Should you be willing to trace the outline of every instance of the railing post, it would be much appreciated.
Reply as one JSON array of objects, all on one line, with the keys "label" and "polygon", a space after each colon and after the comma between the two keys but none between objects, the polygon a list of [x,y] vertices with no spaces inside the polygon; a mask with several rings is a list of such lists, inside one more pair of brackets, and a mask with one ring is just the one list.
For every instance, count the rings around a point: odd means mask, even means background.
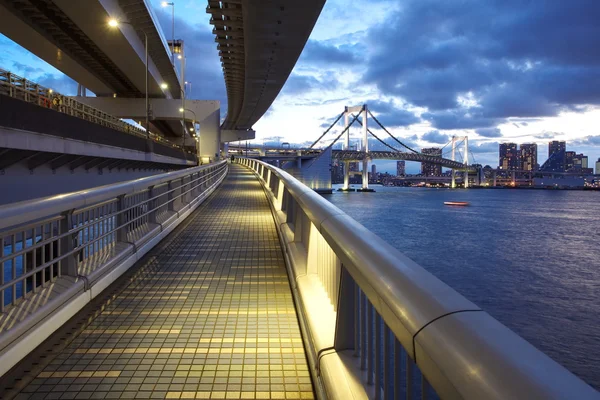
[{"label": "railing post", "polygon": [[128,229],[126,212],[121,212],[126,208],[125,195],[121,195],[117,197],[117,236],[116,238],[118,242],[128,242],[127,237],[127,231]]},{"label": "railing post", "polygon": [[356,305],[355,296],[356,292],[355,287],[355,283],[351,276],[342,264],[341,269],[340,287],[337,302],[337,317],[336,321],[334,345],[336,351],[341,351],[355,348],[355,336],[357,333],[355,329],[355,309]]},{"label": "railing post", "polygon": [[173,184],[174,180],[170,180],[168,183],[167,190],[168,191],[167,198],[167,210],[170,211],[175,211],[173,197],[174,199],[174,186]]},{"label": "railing post", "polygon": [[[148,212],[149,210],[148,218],[148,222],[151,223],[156,223],[157,219],[156,218],[157,211],[155,209],[158,202],[158,199],[154,199],[147,202]],[[153,186],[148,187],[148,198],[151,199],[155,196],[156,192],[154,184]],[[149,211],[152,210],[154,211]]]},{"label": "railing post", "polygon": [[[76,254],[71,254],[62,259],[61,266],[61,275],[77,276],[77,261]],[[60,256],[73,252],[76,247],[76,238],[78,233],[73,234],[68,234],[60,239]],[[73,209],[62,213],[63,218],[60,220],[59,233],[62,234],[66,233],[73,228]]]}]

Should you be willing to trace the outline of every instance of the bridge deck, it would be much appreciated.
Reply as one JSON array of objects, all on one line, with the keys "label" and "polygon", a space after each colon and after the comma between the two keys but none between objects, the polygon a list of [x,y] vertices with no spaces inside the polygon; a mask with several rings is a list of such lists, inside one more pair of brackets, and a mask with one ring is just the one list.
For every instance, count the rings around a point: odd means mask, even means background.
[{"label": "bridge deck", "polygon": [[266,197],[255,177],[243,167],[233,165],[229,176],[218,191],[177,229],[154,249],[117,283],[108,289],[48,341],[55,344],[37,349],[16,368],[25,375],[12,377],[14,383],[4,395],[15,394],[17,399],[162,398],[242,399],[247,398],[292,398],[313,399],[313,392],[302,341],[278,237]]}]

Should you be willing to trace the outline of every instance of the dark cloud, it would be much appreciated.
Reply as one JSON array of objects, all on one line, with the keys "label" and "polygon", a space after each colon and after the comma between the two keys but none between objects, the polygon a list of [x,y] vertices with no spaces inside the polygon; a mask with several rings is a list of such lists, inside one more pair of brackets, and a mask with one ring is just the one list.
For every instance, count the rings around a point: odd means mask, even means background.
[{"label": "dark cloud", "polygon": [[345,64],[349,65],[358,63],[359,60],[355,53],[354,47],[346,45],[342,46],[337,46],[320,41],[314,40],[309,40],[306,45],[299,60],[311,64],[322,64],[326,65],[337,64]]},{"label": "dark cloud", "polygon": [[552,132],[544,132],[534,136],[534,138],[542,140],[547,139],[552,139],[556,137],[558,135],[562,135],[562,133]]},{"label": "dark cloud", "polygon": [[282,94],[293,95],[297,95],[305,93],[310,91],[319,87],[322,82],[313,76],[307,75],[301,75],[293,73],[288,79],[285,84],[282,90]]},{"label": "dark cloud", "polygon": [[[375,55],[369,60],[365,79],[369,82],[375,83],[384,94],[398,96],[415,105],[428,108],[425,117],[438,129],[460,129],[493,127],[511,117],[525,118],[554,116],[564,109],[580,111],[586,109],[580,105],[600,104],[600,23],[600,4],[597,0],[553,1],[492,0],[488,1],[470,0],[455,2],[444,0],[406,0],[398,11],[392,12],[385,23],[371,29],[367,35]],[[457,98],[468,93],[477,101],[478,106],[466,107]]]},{"label": "dark cloud", "polygon": [[578,141],[578,143],[583,145],[600,146],[600,135],[596,135],[594,136],[588,136]]},{"label": "dark cloud", "polygon": [[[185,39],[186,67],[185,80],[192,83],[192,91],[191,95],[192,99],[213,100],[219,100],[221,104],[221,115],[225,116],[227,108],[227,100],[224,80],[217,49],[217,45],[214,41],[214,36],[208,28],[208,20],[211,16],[207,16],[206,23],[192,25],[182,18],[175,17],[176,37]],[[171,32],[172,21],[171,12],[161,8],[154,8],[155,13],[164,32]]]},{"label": "dark cloud", "polygon": [[431,131],[424,134],[421,139],[430,143],[443,144],[447,143],[450,139],[450,135],[443,134],[438,131]]},{"label": "dark cloud", "polygon": [[411,112],[398,107],[391,102],[376,100],[369,100],[365,102],[371,111],[376,117],[386,128],[391,127],[408,126],[420,122],[421,120]]},{"label": "dark cloud", "polygon": [[77,83],[66,75],[60,75],[58,76],[50,73],[46,73],[36,78],[35,81],[39,84],[43,86],[53,90],[58,93],[69,96],[73,96],[77,94]]},{"label": "dark cloud", "polygon": [[33,74],[35,75],[44,73],[44,69],[37,67],[33,67],[29,65],[21,63],[17,61],[13,60],[12,63],[12,67],[16,70],[23,74],[25,78],[28,78],[28,75]]},{"label": "dark cloud", "polygon": [[489,118],[482,115],[481,111],[473,110],[468,111],[460,109],[422,113],[421,117],[425,120],[429,121],[435,128],[447,130],[458,129],[488,128],[496,126],[502,122],[502,120],[498,118]]},{"label": "dark cloud", "polygon": [[493,138],[501,137],[502,135],[500,129],[496,128],[483,128],[475,130],[477,131],[475,132],[482,137]]}]

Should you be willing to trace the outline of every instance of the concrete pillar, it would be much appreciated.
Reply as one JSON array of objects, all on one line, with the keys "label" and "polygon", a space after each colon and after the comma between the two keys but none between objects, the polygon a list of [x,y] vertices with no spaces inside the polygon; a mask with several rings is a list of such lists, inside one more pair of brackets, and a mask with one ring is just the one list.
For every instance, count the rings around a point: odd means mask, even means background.
[{"label": "concrete pillar", "polygon": [[493,182],[492,186],[495,187],[497,186],[497,171],[495,170],[492,172]]},{"label": "concrete pillar", "polygon": [[[451,150],[452,148],[452,153],[451,157],[452,161],[457,161],[455,160],[456,142],[456,138],[454,135],[452,138],[452,145]],[[451,186],[452,189],[456,188],[456,171],[453,167],[452,169]]]},{"label": "concrete pillar", "polygon": [[469,183],[468,166],[468,137],[465,136],[464,141],[465,141],[465,145],[464,152],[465,150],[464,161],[465,168],[464,181],[464,189],[468,188]]},{"label": "concrete pillar", "polygon": [[368,157],[368,138],[367,115],[367,109],[365,104],[362,113],[362,120],[363,124],[362,128],[363,134],[363,143],[362,150],[365,154],[364,155],[362,171],[362,189],[368,189],[368,174],[369,176],[368,167],[369,162]]},{"label": "concrete pillar", "polygon": [[199,146],[200,144],[199,152],[201,161],[205,164],[210,161],[214,162],[219,160],[220,146],[221,141],[220,134],[220,109],[219,109],[212,112],[210,115],[200,122],[200,135]]},{"label": "concrete pillar", "polygon": [[[344,182],[343,189],[345,190],[349,188],[349,181],[350,173],[349,169],[350,163],[349,161],[344,161]],[[350,133],[349,135],[349,128],[345,133],[344,137],[343,150],[349,150],[349,141]],[[349,126],[349,114],[346,106],[346,110],[344,114],[344,130]]]}]

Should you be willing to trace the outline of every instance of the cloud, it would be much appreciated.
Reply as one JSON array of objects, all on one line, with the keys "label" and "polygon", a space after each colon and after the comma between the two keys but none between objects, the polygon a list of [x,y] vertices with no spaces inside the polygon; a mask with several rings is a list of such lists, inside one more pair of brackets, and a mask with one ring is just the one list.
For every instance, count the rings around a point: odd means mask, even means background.
[{"label": "cloud", "polygon": [[293,73],[288,79],[283,88],[282,93],[289,95],[297,95],[305,93],[310,91],[319,87],[321,83],[318,79],[313,76],[307,75],[302,75]]},{"label": "cloud", "polygon": [[[556,116],[563,110],[582,112],[586,109],[585,105],[600,105],[600,23],[600,2],[595,0],[547,1],[495,0],[491,1],[465,0],[458,2],[443,0],[405,0],[401,8],[391,11],[386,21],[369,29],[367,37],[373,55],[369,58],[364,78],[366,82],[375,84],[383,94],[398,97],[413,105],[426,108],[427,112],[423,117],[439,129],[492,128],[512,117],[526,118]],[[466,104],[458,99],[468,95],[473,101]]]},{"label": "cloud", "polygon": [[49,73],[47,73],[40,76],[35,79],[37,83],[43,86],[53,90],[58,93],[69,96],[73,96],[77,94],[77,83],[72,79],[65,75],[56,75]]},{"label": "cloud", "polygon": [[426,133],[420,138],[423,140],[432,143],[440,144],[444,144],[448,142],[450,140],[450,136],[439,132],[434,130]]},{"label": "cloud", "polygon": [[[191,99],[219,100],[221,104],[221,115],[225,116],[227,108],[227,101],[225,84],[214,36],[209,28],[208,21],[210,16],[206,15],[206,24],[190,24],[187,19],[175,17],[176,35],[185,39],[186,67],[185,80],[192,83]],[[170,32],[172,24],[171,12],[157,6],[154,10],[164,32]]]},{"label": "cloud", "polygon": [[502,134],[499,128],[482,128],[481,129],[477,129],[476,132],[477,134],[483,137],[489,138],[493,138],[502,137]]},{"label": "cloud", "polygon": [[469,144],[469,150],[474,153],[498,153],[499,149],[499,142],[485,142],[481,143],[477,142],[474,142]]},{"label": "cloud", "polygon": [[24,75],[24,77],[28,78],[28,75],[35,75],[42,74],[45,72],[42,68],[30,66],[31,65],[24,64],[14,60],[12,62],[12,67],[17,71],[18,71]]},{"label": "cloud", "polygon": [[411,112],[402,108],[398,107],[389,101],[369,100],[366,103],[371,111],[382,124],[386,127],[408,126],[420,122],[420,119]]},{"label": "cloud", "polygon": [[306,45],[301,56],[300,60],[309,64],[326,65],[336,64],[349,65],[356,64],[359,60],[352,46],[336,46],[323,41],[309,40]]}]

